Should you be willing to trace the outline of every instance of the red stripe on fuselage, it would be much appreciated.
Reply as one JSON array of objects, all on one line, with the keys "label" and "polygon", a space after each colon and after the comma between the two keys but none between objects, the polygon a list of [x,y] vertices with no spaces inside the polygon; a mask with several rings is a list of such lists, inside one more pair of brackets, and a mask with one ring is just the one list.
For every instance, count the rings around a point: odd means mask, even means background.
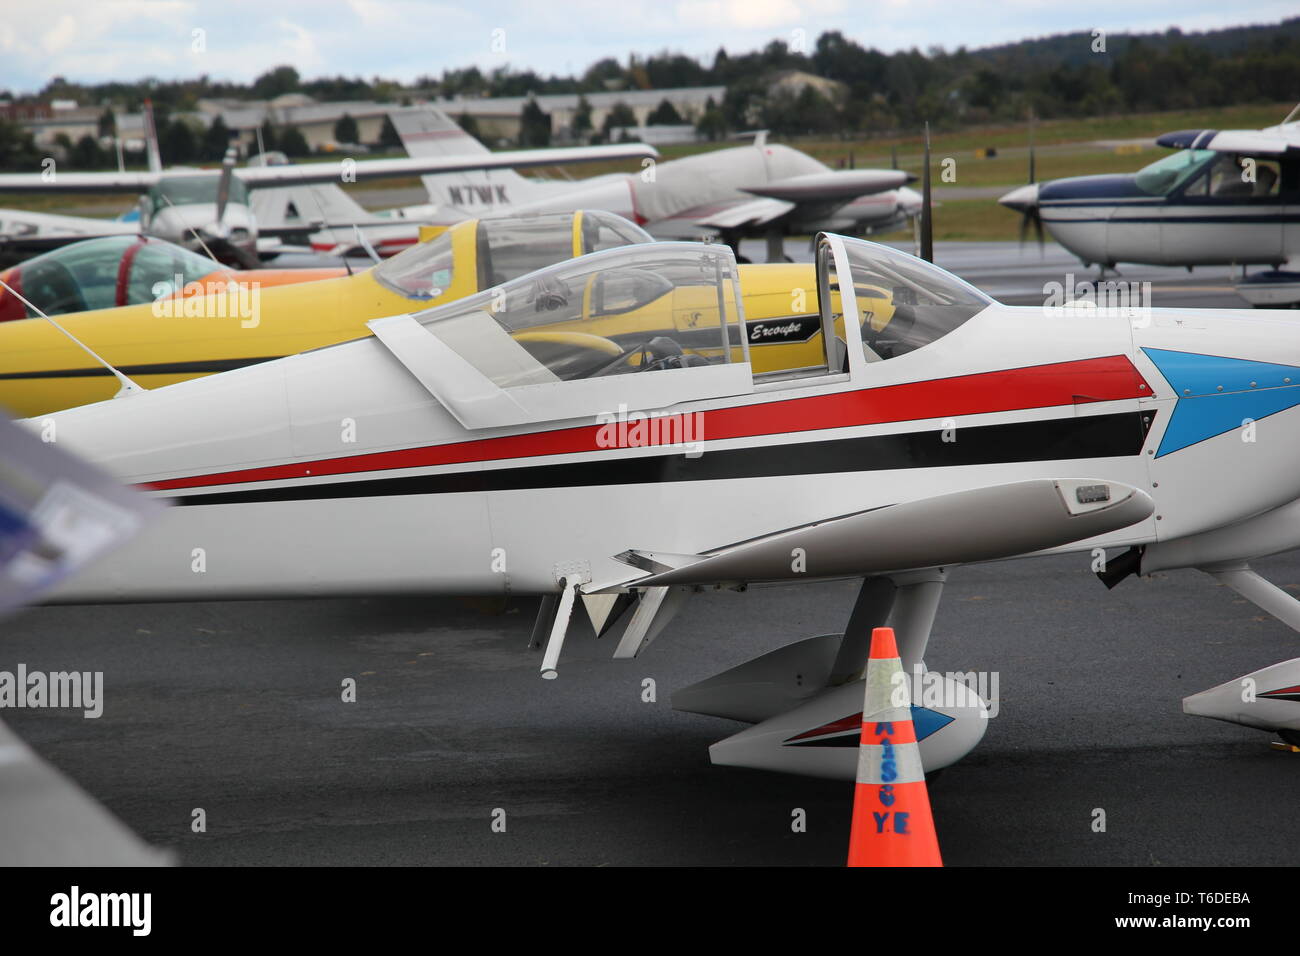
[{"label": "red stripe on fuselage", "polygon": [[[701,436],[710,441],[979,414],[1146,397],[1152,392],[1126,355],[1105,357],[769,402],[705,411]],[[560,455],[607,450],[596,442],[601,424],[515,435],[157,481],[144,485],[158,491],[268,481]]]}]

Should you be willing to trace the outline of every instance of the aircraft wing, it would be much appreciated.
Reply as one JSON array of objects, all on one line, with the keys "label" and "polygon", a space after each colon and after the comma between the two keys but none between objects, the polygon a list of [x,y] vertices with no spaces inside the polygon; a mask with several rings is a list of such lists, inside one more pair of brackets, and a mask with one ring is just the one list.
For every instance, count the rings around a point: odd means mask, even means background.
[{"label": "aircraft wing", "polygon": [[[439,173],[508,168],[527,168],[633,158],[656,158],[659,154],[653,146],[639,143],[621,143],[596,146],[518,150],[458,156],[431,156],[370,160],[350,160],[239,168],[234,172],[249,189],[323,183],[336,183]],[[219,170],[190,170],[166,172],[58,172],[56,167],[53,176],[42,173],[0,173],[0,192],[143,193],[167,176],[221,175]]]},{"label": "aircraft wing", "polygon": [[801,204],[842,203],[863,196],[895,189],[915,180],[915,176],[900,170],[863,169],[859,170],[836,170],[802,175],[774,181],[755,187],[742,187],[744,191],[756,195]]},{"label": "aircraft wing", "polygon": [[1140,489],[1119,482],[1092,478],[1059,478],[1014,482],[916,500],[821,520],[695,554],[683,554],[630,550],[615,557],[643,574],[583,590],[847,577],[992,560],[1060,547],[1136,524],[1154,514],[1153,500]]},{"label": "aircraft wing", "polygon": [[345,160],[329,162],[240,168],[234,172],[249,189],[321,183],[333,183],[476,170],[540,167],[606,160],[658,157],[655,147],[638,143],[507,151],[463,156],[425,156],[372,160]]},{"label": "aircraft wing", "polygon": [[672,217],[676,221],[687,220],[699,228],[734,229],[764,226],[784,216],[798,212],[803,219],[817,219],[828,215],[835,209],[861,196],[870,195],[898,188],[915,179],[911,174],[896,170],[867,170],[830,171],[793,177],[742,189],[756,198],[711,205],[705,209],[689,209]]},{"label": "aircraft wing", "polygon": [[[55,166],[51,173],[0,173],[0,192],[126,193],[137,194],[145,192],[162,178],[162,172],[60,172]],[[217,176],[218,170],[211,173]]]},{"label": "aircraft wing", "polygon": [[1176,131],[1159,136],[1156,141],[1159,146],[1175,149],[1206,149],[1224,152],[1252,155],[1279,155],[1288,151],[1300,149],[1300,124],[1293,123],[1285,125],[1258,130],[1221,130],[1205,129]]},{"label": "aircraft wing", "polygon": [[[702,227],[721,229],[733,229],[764,225],[785,215],[797,207],[794,203],[778,199],[761,197],[749,200],[739,200],[733,203],[714,208],[693,219],[694,223]],[[689,210],[684,216],[679,218],[690,216]]]}]

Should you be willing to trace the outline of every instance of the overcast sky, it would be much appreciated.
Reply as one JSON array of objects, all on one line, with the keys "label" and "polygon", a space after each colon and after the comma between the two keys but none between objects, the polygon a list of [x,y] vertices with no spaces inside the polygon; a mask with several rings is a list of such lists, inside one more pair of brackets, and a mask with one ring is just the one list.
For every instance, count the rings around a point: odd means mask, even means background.
[{"label": "overcast sky", "polygon": [[1111,32],[1164,30],[1173,24],[1187,31],[1278,20],[1297,13],[1296,0],[1253,0],[1248,4],[1184,0],[999,0],[995,3],[958,0],[473,0],[108,0],[7,0],[0,24],[0,88],[34,92],[56,75],[87,82],[197,76],[247,81],[277,64],[291,63],[305,77],[341,74],[407,80],[461,66],[530,68],[545,74],[579,73],[601,57],[673,50],[708,59],[720,45],[733,52],[758,48],[775,38],[813,43],[817,35],[831,28],[878,50],[977,47],[1054,33],[1099,29]]}]

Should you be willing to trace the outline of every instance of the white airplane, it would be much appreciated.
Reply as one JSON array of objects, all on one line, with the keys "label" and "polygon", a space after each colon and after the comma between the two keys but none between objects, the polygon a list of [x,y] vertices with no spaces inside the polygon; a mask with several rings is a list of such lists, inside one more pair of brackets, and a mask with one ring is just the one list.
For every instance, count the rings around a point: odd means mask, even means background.
[{"label": "white airplane", "polygon": [[[389,211],[381,215],[406,221],[383,228],[384,219],[368,214],[335,186],[287,196],[300,216],[303,209],[328,210],[333,221],[368,221],[367,237],[382,254],[415,242],[419,224],[446,225],[480,215],[570,212],[579,209],[601,209],[635,221],[658,239],[693,239],[718,236],[734,249],[742,237],[766,237],[768,261],[785,261],[783,237],[827,231],[864,235],[901,228],[919,214],[922,197],[905,185],[915,177],[896,169],[835,170],[791,147],[769,143],[761,132],[751,144],[654,164],[643,161],[643,170],[630,174],[610,174],[579,181],[538,182],[507,169],[433,173],[422,178],[431,202]],[[391,119],[409,155],[422,158],[492,154],[445,113],[429,105],[394,111]],[[320,252],[355,245],[352,231],[327,230],[311,240]]]},{"label": "white airplane", "polygon": [[1045,228],[1058,243],[1085,262],[1113,270],[1119,262],[1193,267],[1200,265],[1268,265],[1272,271],[1254,273],[1237,285],[1238,292],[1251,304],[1268,307],[1300,301],[1300,273],[1279,268],[1300,254],[1300,121],[1292,121],[1300,106],[1282,124],[1259,130],[1184,130],[1159,136],[1157,144],[1179,150],[1133,174],[1074,177],[1019,187],[1000,198],[1001,204],[1024,214],[1026,223]]},{"label": "white airplane", "polygon": [[[1300,630],[1300,602],[1249,570],[1252,558],[1300,546],[1300,331],[1289,314],[1239,310],[1007,307],[930,263],[873,242],[824,234],[816,239],[816,289],[790,289],[791,319],[813,318],[814,358],[755,374],[734,256],[724,244],[650,243],[602,251],[549,266],[445,306],[371,321],[369,337],[162,388],[73,409],[25,423],[173,507],[135,541],[54,592],[57,602],[121,602],[447,593],[542,595],[534,636],[546,645],[541,675],[555,677],[575,601],[580,599],[597,633],[617,636],[616,659],[641,654],[694,591],[852,577],[864,582],[845,634],[810,636],[677,693],[675,707],[754,723],[711,749],[714,762],[853,780],[870,628],[891,621],[906,669],[921,665],[946,577],[968,563],[1080,551],[1095,563],[1119,548],[1101,576],[1110,587],[1134,572],[1198,566]],[[916,720],[927,770],[957,761],[982,738],[990,703],[939,675],[940,696],[917,702]]]},{"label": "white airplane", "polygon": [[[152,148],[149,172],[102,172],[0,173],[0,192],[140,193],[138,223],[108,222],[2,210],[0,220],[8,230],[0,236],[0,242],[34,253],[71,239],[136,231],[235,262],[244,268],[256,268],[258,235],[301,231],[301,226],[284,230],[279,223],[260,227],[250,203],[250,192],[278,187],[351,182],[434,173],[472,170],[527,168],[616,159],[657,157],[655,148],[638,143],[599,146],[490,152],[481,149],[473,153],[372,160],[344,160],[290,165],[267,165],[236,168],[234,152],[228,152],[220,170],[163,170]],[[99,222],[99,232],[90,231],[94,222]],[[352,219],[342,220],[351,231]]]}]

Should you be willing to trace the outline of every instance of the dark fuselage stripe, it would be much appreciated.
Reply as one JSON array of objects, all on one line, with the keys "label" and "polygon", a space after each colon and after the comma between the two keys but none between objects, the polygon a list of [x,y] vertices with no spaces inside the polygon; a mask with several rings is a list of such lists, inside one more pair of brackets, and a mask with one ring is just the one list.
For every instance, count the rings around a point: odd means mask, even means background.
[{"label": "dark fuselage stripe", "polygon": [[[258,357],[191,361],[120,366],[118,370],[130,377],[149,375],[163,375],[224,372],[270,361],[281,356]],[[97,377],[109,377],[113,374],[103,366],[83,368],[27,371],[0,373],[0,380],[53,379]]]},{"label": "dark fuselage stripe", "polygon": [[457,493],[808,475],[1057,460],[1124,457],[1140,454],[1154,413],[1149,411],[1086,416],[853,438],[713,450],[691,459],[681,449],[671,454],[604,459],[571,463],[517,466],[440,474],[304,484],[300,482],[290,486],[174,496],[171,500],[177,505],[200,505]]}]

